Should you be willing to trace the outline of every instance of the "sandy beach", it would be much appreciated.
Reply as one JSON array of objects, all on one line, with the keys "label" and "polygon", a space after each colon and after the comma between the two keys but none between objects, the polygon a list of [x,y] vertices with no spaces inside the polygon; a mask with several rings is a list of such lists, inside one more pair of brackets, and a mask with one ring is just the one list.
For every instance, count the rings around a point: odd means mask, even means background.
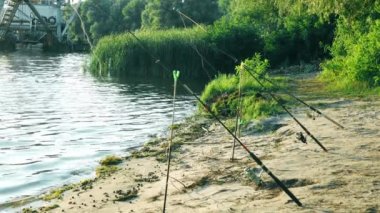
[{"label": "sandy beach", "polygon": [[295,1],[211,0],[207,1],[181,0],[0,0],[0,213],[292,213],[380,213],[380,0],[299,0]]},{"label": "sandy beach", "polygon": [[[249,171],[256,172],[256,177],[260,175],[260,169],[240,146],[236,146],[235,161],[230,161],[233,140],[220,125],[206,118],[194,117],[186,121],[186,125],[182,125],[178,128],[175,143],[180,144],[174,152],[170,176],[167,212],[372,212],[379,212],[380,186],[379,176],[380,172],[380,100],[323,99],[313,103],[324,108],[321,110],[344,125],[346,129],[340,129],[322,117],[315,116],[305,108],[299,107],[292,110],[295,114],[329,151],[325,152],[307,136],[307,145],[296,139],[296,134],[302,130],[289,116],[283,115],[269,118],[244,129],[241,139],[264,163],[276,176],[280,178],[303,203],[303,207],[299,207],[263,172],[260,177],[263,182],[259,187]],[[136,154],[124,161],[119,171],[106,178],[98,178],[87,187],[77,187],[64,193],[62,199],[52,200],[49,205],[58,204],[51,212],[162,212],[165,184],[166,164],[162,155],[167,141],[158,139]],[[256,126],[264,126],[267,131],[258,131]]]}]

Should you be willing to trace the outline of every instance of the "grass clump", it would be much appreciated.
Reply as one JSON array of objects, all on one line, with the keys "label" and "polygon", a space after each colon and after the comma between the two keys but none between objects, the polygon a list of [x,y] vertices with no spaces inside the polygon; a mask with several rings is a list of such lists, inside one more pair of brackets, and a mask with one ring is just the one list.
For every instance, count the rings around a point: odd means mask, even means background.
[{"label": "grass clump", "polygon": [[[237,75],[230,75],[222,74],[208,84],[201,95],[201,99],[207,103],[215,114],[222,116],[236,116],[236,110],[239,104],[239,97],[238,93],[240,80],[240,85],[242,97],[241,108],[242,106],[241,116],[244,120],[248,120],[266,117],[272,115],[279,113],[281,109],[279,105],[267,95],[264,93],[268,91],[274,92],[281,88],[285,87],[284,83],[284,79],[276,78],[271,78],[271,80],[276,82],[276,86],[272,85],[262,80],[260,81],[264,84],[264,88],[253,79],[247,71],[246,68],[258,78],[263,77],[269,78],[267,71],[269,64],[268,60],[262,59],[260,55],[256,54],[255,56],[244,61],[241,65],[236,67]],[[201,107],[199,107],[201,111],[205,110]]]},{"label": "grass clump", "polygon": [[[123,159],[117,156],[112,155],[106,157],[99,162],[100,166],[99,165],[96,169],[96,177],[101,178],[103,178],[109,176],[119,170],[121,169],[115,165],[122,163]],[[87,181],[80,184],[85,187],[88,186],[86,185],[91,186],[91,181],[87,182]]]},{"label": "grass clump", "polygon": [[64,192],[65,192],[74,188],[74,185],[64,185],[63,187],[55,189],[49,192],[48,194],[44,195],[42,199],[45,201],[49,201],[54,199],[58,199],[62,198]]},{"label": "grass clump", "polygon": [[92,184],[93,184],[95,180],[93,179],[86,179],[88,180],[84,180],[79,183],[79,185],[80,189],[85,190],[92,189]]},{"label": "grass clump", "polygon": [[30,207],[31,208],[24,208],[22,209],[22,213],[33,213],[48,212],[48,211],[61,207],[57,204],[53,204],[55,205],[45,206],[38,208],[38,210],[34,209]]},{"label": "grass clump", "polygon": [[31,208],[24,208],[23,210],[22,208],[22,213],[40,213],[36,210]]},{"label": "grass clump", "polygon": [[[133,151],[131,154],[131,157],[136,158],[154,157],[159,156],[157,155],[163,154],[165,153],[165,149],[162,149],[159,147],[146,144],[145,144],[143,148],[140,150]],[[154,144],[157,145],[159,144]]]},{"label": "grass clump", "polygon": [[48,211],[61,207],[57,204],[53,204],[55,205],[47,206],[45,206],[38,209],[43,212],[48,212]]},{"label": "grass clump", "polygon": [[210,177],[206,176],[202,177],[191,185],[190,184],[189,188],[202,187],[207,185],[211,182]]},{"label": "grass clump", "polygon": [[[122,163],[122,158],[112,155],[106,157],[100,161],[100,167],[99,165],[96,169],[96,176],[99,178],[101,178],[109,176],[119,170],[121,169],[115,165]],[[91,182],[85,182],[80,184],[86,187],[86,185],[91,185]]]},{"label": "grass clump", "polygon": [[119,169],[120,171],[120,168],[116,166],[98,166],[96,169],[96,176],[99,178],[103,178],[109,176],[114,173],[118,171]]},{"label": "grass clump", "polygon": [[100,165],[104,166],[117,165],[121,163],[122,162],[122,158],[121,158],[117,156],[111,155],[112,156],[108,156],[103,159],[100,161]]},{"label": "grass clump", "polygon": [[137,189],[133,187],[133,188],[128,190],[128,191],[117,190],[116,193],[116,199],[113,200],[115,201],[120,201],[118,202],[128,201],[133,199],[137,197],[138,197],[138,189]]}]

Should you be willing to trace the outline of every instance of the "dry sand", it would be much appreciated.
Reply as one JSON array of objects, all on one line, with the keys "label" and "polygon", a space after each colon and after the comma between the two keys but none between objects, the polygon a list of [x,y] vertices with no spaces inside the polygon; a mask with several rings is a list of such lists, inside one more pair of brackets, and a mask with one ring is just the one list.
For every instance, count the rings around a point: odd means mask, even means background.
[{"label": "dry sand", "polygon": [[[327,99],[313,104],[323,105],[323,111],[344,125],[345,129],[341,130],[322,117],[318,117],[314,120],[307,115],[308,110],[300,107],[292,111],[324,145],[330,151],[324,152],[307,136],[308,145],[296,140],[296,133],[302,130],[286,115],[270,118],[266,123],[270,126],[279,128],[265,133],[255,133],[254,128],[249,128],[244,131],[241,139],[254,153],[258,155],[271,171],[284,182],[303,204],[300,208],[282,191],[273,182],[267,174],[263,173],[261,177],[264,183],[260,188],[248,178],[246,168],[259,168],[239,145],[236,150],[236,160],[231,162],[232,139],[219,124],[204,122],[202,136],[192,140],[187,140],[173,155],[167,207],[167,212],[363,212],[374,213],[380,211],[380,100],[347,100]],[[51,212],[162,212],[166,164],[158,162],[154,157],[136,159],[132,157],[122,165],[122,170],[105,179],[94,181],[92,189],[66,192],[62,200],[55,200],[50,203],[61,206]],[[113,201],[129,191],[138,193],[135,198],[125,201]]]}]

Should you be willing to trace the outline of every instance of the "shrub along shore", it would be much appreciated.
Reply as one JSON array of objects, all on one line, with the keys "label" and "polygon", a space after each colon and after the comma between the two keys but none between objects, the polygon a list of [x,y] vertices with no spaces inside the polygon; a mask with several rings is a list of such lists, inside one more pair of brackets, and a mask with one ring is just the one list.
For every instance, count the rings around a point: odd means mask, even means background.
[{"label": "shrub along shore", "polygon": [[[380,93],[379,39],[380,31],[380,1],[336,0],[334,4],[327,0],[274,1],[270,0],[233,0],[229,1],[221,0],[202,3],[189,2],[183,3],[176,0],[135,1],[122,0],[123,10],[117,11],[117,2],[103,5],[105,9],[114,12],[114,17],[92,6],[94,2],[88,1],[81,10],[85,24],[89,27],[90,37],[97,44],[92,53],[91,71],[94,75],[127,78],[131,76],[169,78],[171,73],[166,71],[159,65],[158,60],[167,66],[169,70],[181,70],[184,78],[214,78],[220,73],[234,73],[235,62],[218,50],[222,50],[242,61],[253,56],[257,52],[270,61],[273,68],[287,67],[291,65],[300,65],[314,61],[322,62],[320,80],[328,83],[331,90],[349,93],[368,91],[376,94]],[[188,15],[187,17],[179,14],[172,8],[176,8]],[[115,24],[110,26],[102,22],[106,20]],[[92,14],[101,14],[104,19],[97,18]],[[133,31],[138,39],[134,38],[128,31]],[[199,13],[193,13],[200,8]],[[129,23],[135,23],[132,28]],[[127,23],[123,23],[123,16]],[[195,20],[202,25],[195,24]],[[80,37],[77,31],[76,38]],[[134,11],[138,14],[130,13]]]},{"label": "shrub along shore", "polygon": [[221,32],[215,35],[215,31],[210,32],[203,30],[211,28],[206,26],[183,29],[157,30],[154,31],[148,30],[134,33],[136,37],[129,33],[105,37],[99,41],[92,54],[92,59],[90,65],[90,71],[97,76],[110,76],[120,78],[126,78],[130,76],[167,78],[171,76],[170,72],[161,66],[163,63],[168,69],[175,70],[180,70],[182,78],[201,79],[213,78],[219,73],[233,70],[236,64],[216,48],[228,49],[229,54],[237,55],[239,60],[251,57],[252,51],[259,50],[262,46],[254,31],[235,27],[227,32]]}]

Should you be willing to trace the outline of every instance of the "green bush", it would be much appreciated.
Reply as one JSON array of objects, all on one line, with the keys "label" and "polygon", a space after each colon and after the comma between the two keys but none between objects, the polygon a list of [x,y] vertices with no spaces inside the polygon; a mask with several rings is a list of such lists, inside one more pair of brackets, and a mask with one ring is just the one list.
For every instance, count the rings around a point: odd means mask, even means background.
[{"label": "green bush", "polygon": [[45,201],[49,201],[54,199],[61,198],[64,192],[65,192],[74,188],[74,185],[65,185],[60,188],[58,188],[54,189],[47,194],[46,194],[41,198]]},{"label": "green bush", "polygon": [[[372,21],[368,21],[364,27],[362,22],[347,22],[342,20],[339,25],[332,50],[333,58],[322,64],[323,70],[321,77],[323,80],[331,83],[333,89],[346,90],[367,89],[380,86],[380,20]],[[368,27],[368,30],[364,29]]]},{"label": "green bush", "polygon": [[[242,98],[242,106],[241,115],[244,120],[248,120],[265,117],[279,113],[281,109],[269,96],[265,95],[265,91],[275,91],[284,86],[283,82],[279,79],[270,78],[276,83],[276,87],[261,80],[264,85],[264,88],[255,81],[248,73],[245,68],[248,68],[255,76],[260,77],[258,76],[269,78],[266,73],[269,63],[267,60],[263,60],[259,54],[257,54],[250,59],[245,60],[242,64],[236,67],[237,75],[228,75],[224,74],[219,76],[208,84],[201,95],[201,99],[207,103],[215,114],[222,116],[232,116],[236,115],[236,111],[239,104],[239,97],[238,92],[240,83]],[[201,111],[206,110],[199,106]]]},{"label": "green bush", "polygon": [[116,166],[98,166],[96,169],[96,177],[101,178],[109,176],[114,173],[120,170],[120,168]]},{"label": "green bush", "polygon": [[251,56],[256,52],[262,52],[264,45],[262,40],[259,35],[260,31],[257,30],[252,24],[248,22],[244,22],[236,21],[229,17],[224,17],[214,23],[214,25],[208,28],[207,43],[212,44],[208,47],[214,50],[221,50],[228,54],[229,56],[220,52],[216,56],[210,60],[214,62],[214,64],[218,64],[218,68],[224,71],[232,71],[236,65],[234,61],[228,56],[236,57],[238,60],[242,60]]}]

